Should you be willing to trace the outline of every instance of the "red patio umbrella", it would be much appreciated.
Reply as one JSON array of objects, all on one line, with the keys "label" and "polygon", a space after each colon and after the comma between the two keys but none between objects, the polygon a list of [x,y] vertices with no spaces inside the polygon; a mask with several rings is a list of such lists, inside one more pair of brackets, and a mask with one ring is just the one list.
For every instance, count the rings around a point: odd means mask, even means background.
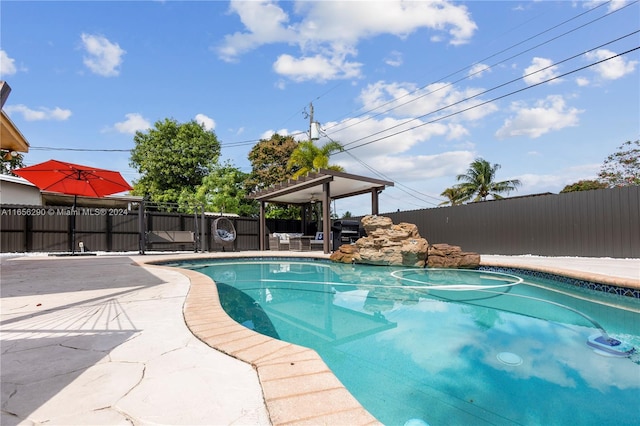
[{"label": "red patio umbrella", "polygon": [[64,162],[56,160],[49,160],[42,163],[14,170],[14,173],[28,180],[42,190],[62,193],[69,195],[95,197],[102,197],[132,189],[119,172]]},{"label": "red patio umbrella", "polygon": [[[74,196],[74,210],[77,196],[101,197],[133,189],[118,172],[94,167],[75,164],[54,160],[49,160],[42,163],[14,170],[15,174],[28,180],[42,190],[61,193]],[[73,238],[72,251],[75,252],[75,219],[72,226]]]}]

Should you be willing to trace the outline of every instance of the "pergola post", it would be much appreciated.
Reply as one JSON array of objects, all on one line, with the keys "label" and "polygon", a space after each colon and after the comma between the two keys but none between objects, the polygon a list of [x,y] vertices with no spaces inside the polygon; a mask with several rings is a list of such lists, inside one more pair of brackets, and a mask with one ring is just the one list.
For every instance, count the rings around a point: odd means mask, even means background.
[{"label": "pergola post", "polygon": [[324,235],[323,242],[324,253],[327,254],[331,253],[331,249],[330,244],[332,243],[331,232],[330,202],[331,198],[330,195],[330,182],[323,183],[323,200],[322,204],[323,212],[323,231]]},{"label": "pergola post", "polygon": [[372,215],[378,215],[379,211],[378,189],[379,188],[372,188],[371,191],[371,195]]},{"label": "pergola post", "polygon": [[260,211],[259,234],[259,247],[261,251],[266,250],[265,243],[266,220],[265,215],[265,201],[260,200]]}]

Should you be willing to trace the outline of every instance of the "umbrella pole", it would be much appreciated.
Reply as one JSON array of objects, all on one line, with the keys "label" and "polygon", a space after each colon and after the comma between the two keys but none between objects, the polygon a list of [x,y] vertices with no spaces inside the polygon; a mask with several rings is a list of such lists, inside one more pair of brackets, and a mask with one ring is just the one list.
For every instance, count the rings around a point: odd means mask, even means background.
[{"label": "umbrella pole", "polygon": [[74,201],[72,209],[72,255],[76,254],[75,253],[75,249],[76,231],[75,226],[76,228],[76,213],[77,195],[74,195]]}]

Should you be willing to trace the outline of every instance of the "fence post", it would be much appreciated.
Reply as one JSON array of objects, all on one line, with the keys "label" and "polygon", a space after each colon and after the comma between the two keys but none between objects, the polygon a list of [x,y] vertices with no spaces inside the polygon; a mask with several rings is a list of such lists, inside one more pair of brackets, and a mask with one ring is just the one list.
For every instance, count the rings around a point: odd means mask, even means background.
[{"label": "fence post", "polygon": [[28,252],[32,251],[33,247],[33,216],[28,215],[25,217],[24,240],[25,243],[24,248],[27,253]]},{"label": "fence post", "polygon": [[145,204],[144,199],[140,201],[138,209],[138,215],[139,237],[139,254],[144,255],[145,253],[145,228],[144,224]]},{"label": "fence post", "polygon": [[202,210],[201,211],[201,242],[200,249],[201,253],[204,253],[206,249],[208,252],[208,246],[206,238],[206,232],[207,230],[206,225],[205,214],[204,205],[201,205]]},{"label": "fence post", "polygon": [[107,213],[104,217],[106,222],[106,250],[109,252],[113,251],[113,222],[112,217],[109,211],[107,209]]}]

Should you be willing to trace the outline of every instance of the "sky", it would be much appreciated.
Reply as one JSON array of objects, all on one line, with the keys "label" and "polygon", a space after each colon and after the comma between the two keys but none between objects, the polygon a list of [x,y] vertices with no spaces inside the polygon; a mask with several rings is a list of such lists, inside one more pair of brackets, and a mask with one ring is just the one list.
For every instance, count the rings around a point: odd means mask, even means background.
[{"label": "sky", "polygon": [[[221,162],[228,161],[245,172],[252,171],[247,155],[256,142],[277,132],[301,140],[309,138],[311,104],[321,146],[329,140],[340,142],[346,150],[331,157],[331,163],[343,166],[345,172],[395,182],[380,195],[380,213],[436,207],[445,200],[440,194],[479,157],[499,166],[496,180],[519,179],[522,185],[508,197],[561,191],[566,185],[585,179],[595,179],[605,159],[627,141],[640,139],[640,7],[637,1],[469,1],[465,2],[389,1],[19,1],[3,0],[0,6],[0,75],[13,89],[3,109],[32,145],[24,160],[26,166],[54,159],[120,171],[131,184],[140,176],[129,164],[129,152],[134,146],[134,135],[169,117],[181,123],[195,120],[214,132],[221,144]],[[337,200],[332,207],[337,214],[370,214],[370,195]]]}]

